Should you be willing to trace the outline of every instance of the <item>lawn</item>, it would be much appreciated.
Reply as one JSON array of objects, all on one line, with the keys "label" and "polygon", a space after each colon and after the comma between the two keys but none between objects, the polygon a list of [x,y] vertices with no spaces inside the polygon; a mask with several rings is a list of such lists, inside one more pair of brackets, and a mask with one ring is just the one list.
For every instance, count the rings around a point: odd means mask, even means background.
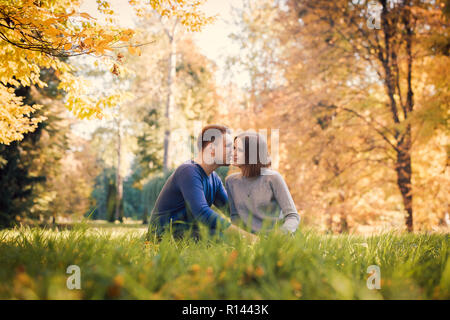
[{"label": "lawn", "polygon": [[[134,227],[93,227],[86,224],[80,224],[71,229],[57,230],[25,227],[0,231],[0,298],[5,299],[450,299],[450,263],[448,234],[398,234],[390,233],[368,237],[349,235],[325,235],[309,230],[302,230],[292,237],[279,234],[270,234],[253,245],[237,238],[203,240],[198,242],[174,240],[167,236],[160,242],[146,241],[145,229]],[[79,265],[81,289],[68,290],[66,283],[71,274],[65,273],[70,265]],[[380,289],[368,289],[367,280],[370,275],[366,269],[371,265],[379,266],[381,273]]]}]

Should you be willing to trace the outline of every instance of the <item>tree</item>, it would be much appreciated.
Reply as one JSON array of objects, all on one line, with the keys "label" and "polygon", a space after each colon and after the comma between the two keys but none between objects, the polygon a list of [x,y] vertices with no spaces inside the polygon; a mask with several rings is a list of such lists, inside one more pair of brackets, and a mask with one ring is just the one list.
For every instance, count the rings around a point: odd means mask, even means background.
[{"label": "tree", "polygon": [[167,97],[166,106],[164,114],[166,125],[164,133],[164,149],[163,166],[163,170],[166,174],[168,171],[168,165],[170,134],[170,128],[171,110],[173,110],[175,105],[175,99],[176,67],[177,61],[176,57],[177,51],[176,53],[177,48],[176,44],[177,28],[179,22],[177,18],[173,20],[170,26],[163,25],[164,32],[166,33],[170,45],[170,49],[168,59],[167,82]]},{"label": "tree", "polygon": [[[38,105],[24,105],[10,87],[27,86],[35,84],[41,88],[47,84],[39,79],[40,69],[45,68],[53,68],[60,81],[60,88],[66,91],[66,107],[80,118],[102,117],[104,108],[116,105],[121,101],[122,93],[116,92],[108,96],[93,95],[89,89],[89,85],[84,79],[74,76],[72,66],[57,58],[84,55],[104,56],[110,52],[127,46],[130,52],[138,54],[138,48],[130,43],[134,32],[128,29],[123,30],[115,26],[112,18],[108,19],[110,23],[105,25],[98,24],[86,13],[78,12],[80,1],[64,0],[60,1],[46,0],[7,0],[0,3],[0,96],[2,104],[0,122],[0,143],[7,144],[23,138],[23,134],[35,130],[38,124],[43,118],[28,116],[39,109]],[[183,1],[162,0],[164,1],[150,0],[150,6],[156,14],[166,17],[176,16],[187,28],[195,31],[211,20],[198,10],[201,1],[190,3]],[[98,7],[101,12],[108,15],[113,14],[108,1],[98,0]],[[117,61],[109,59],[113,73],[117,72]],[[139,11],[143,4],[134,0],[129,2]]]},{"label": "tree", "polygon": [[115,196],[116,202],[115,209],[114,220],[123,221],[123,178],[121,172],[122,145],[122,125],[121,121],[122,117],[122,114],[120,110],[121,106],[119,104],[118,108],[119,110],[118,115],[115,119],[117,135],[117,156],[116,179],[116,198]]},{"label": "tree", "polygon": [[126,117],[122,106],[115,107],[115,117],[110,121],[106,122],[105,126],[99,128],[93,133],[91,143],[97,151],[96,156],[100,167],[103,168],[103,172],[97,176],[96,188],[93,195],[97,203],[97,207],[101,207],[102,215],[112,222],[116,220],[122,222],[124,214],[123,201],[126,190],[124,190],[124,177],[129,168],[124,161],[126,153],[130,151],[134,145],[134,139],[129,132],[131,125]]},{"label": "tree", "polygon": [[48,186],[48,190],[54,194],[49,207],[54,221],[58,217],[67,217],[78,218],[86,214],[92,213],[93,215],[97,213],[94,204],[92,193],[95,183],[95,179],[99,174],[101,168],[96,151],[91,143],[82,138],[69,132],[69,143],[70,147],[66,151],[59,162],[59,171],[55,174],[47,175]]},{"label": "tree", "polygon": [[68,131],[67,122],[62,119],[63,106],[58,101],[61,97],[61,93],[57,88],[58,82],[52,69],[41,70],[41,78],[49,84],[45,89],[40,89],[33,86],[29,87],[20,87],[15,90],[15,95],[28,104],[37,103],[43,105],[38,114],[46,119],[38,124],[38,128],[34,132],[25,134],[24,138],[20,143],[16,141],[8,145],[0,145],[0,159],[2,163],[0,167],[0,188],[2,192],[0,210],[2,218],[0,222],[0,226],[10,226],[15,222],[24,218],[32,218],[47,217],[55,214],[49,204],[56,198],[56,189],[51,180],[61,173],[60,161],[68,146]]},{"label": "tree", "polygon": [[[413,228],[412,188],[415,183],[416,198],[423,208],[427,185],[435,190],[436,198],[427,197],[439,213],[446,206],[441,194],[448,189],[448,182],[441,169],[445,167],[445,147],[437,141],[444,139],[449,97],[447,72],[441,72],[448,69],[448,52],[445,45],[448,39],[448,25],[444,17],[445,8],[443,2],[413,1],[378,1],[380,12],[380,29],[370,29],[374,14],[364,1],[297,1],[284,2],[258,2],[238,13],[243,32],[234,37],[245,50],[245,56],[257,58],[233,61],[250,74],[252,86],[246,90],[251,94],[257,90],[257,120],[252,126],[280,128],[280,142],[281,170],[285,172],[297,203],[307,207],[310,214],[305,216],[305,220],[316,221],[328,211],[333,218],[338,217],[344,227],[352,222],[372,223],[377,219],[386,219],[398,210],[397,197],[406,213],[404,224],[410,232]],[[433,163],[422,160],[426,150],[433,150]],[[271,54],[260,55],[263,47]],[[433,174],[426,183],[422,177]],[[292,159],[296,159],[296,165],[292,166]]]},{"label": "tree", "polygon": [[[20,220],[20,213],[23,213],[32,206],[32,202],[31,198],[33,184],[42,181],[43,177],[33,177],[29,175],[30,165],[22,162],[21,159],[20,149],[16,141],[8,146],[1,146],[0,151],[2,158],[5,163],[2,164],[0,171],[0,184],[2,191],[0,199],[0,227],[9,227],[18,220]],[[24,138],[32,141],[37,134],[32,135],[30,134]]]},{"label": "tree", "polygon": [[[333,2],[323,1],[308,2],[304,1],[291,1],[289,5],[293,12],[302,21],[294,28],[303,39],[310,38],[304,46],[315,45],[324,50],[321,54],[336,57],[338,52],[341,58],[333,61],[328,59],[319,60],[323,71],[328,66],[332,67],[344,59],[357,63],[362,67],[358,74],[359,80],[374,85],[382,84],[385,90],[384,97],[379,100],[390,114],[390,119],[377,116],[372,110],[368,109],[369,118],[358,110],[342,105],[335,106],[337,111],[350,113],[366,122],[376,134],[380,136],[395,155],[394,166],[397,178],[396,182],[402,196],[404,208],[407,213],[405,224],[409,231],[413,231],[413,200],[411,155],[413,140],[413,130],[415,114],[415,89],[421,80],[415,78],[414,68],[424,59],[431,59],[435,61],[447,58],[436,56],[435,52],[425,49],[425,40],[429,35],[443,33],[447,26],[442,13],[443,2],[432,3],[427,1],[393,1],[379,0],[374,14],[369,6],[359,6],[347,1],[337,1]],[[370,22],[372,18],[380,20],[379,29],[370,29]],[[445,114],[442,108],[441,117]],[[327,71],[321,73],[330,75]]]},{"label": "tree", "polygon": [[[178,145],[177,140],[187,138],[174,135],[182,129],[191,132],[196,121],[210,121],[218,109],[219,99],[217,88],[213,74],[215,66],[212,62],[200,53],[189,35],[179,35],[176,66],[172,69],[170,60],[166,57],[171,56],[172,46],[163,26],[158,19],[146,19],[141,20],[139,26],[139,41],[144,42],[154,41],[152,47],[142,48],[141,55],[138,59],[127,59],[126,67],[132,71],[130,92],[136,97],[125,105],[132,105],[133,109],[128,109],[137,140],[138,148],[137,153],[138,161],[142,167],[142,180],[146,179],[152,174],[164,169],[164,153],[169,168],[174,165],[176,161],[182,161],[181,157],[177,159],[178,154],[176,148],[167,149],[164,141],[168,130],[166,118],[168,91],[173,95],[169,115],[171,132],[169,144]],[[177,91],[169,90],[168,74],[170,70],[174,71],[177,82]]]}]

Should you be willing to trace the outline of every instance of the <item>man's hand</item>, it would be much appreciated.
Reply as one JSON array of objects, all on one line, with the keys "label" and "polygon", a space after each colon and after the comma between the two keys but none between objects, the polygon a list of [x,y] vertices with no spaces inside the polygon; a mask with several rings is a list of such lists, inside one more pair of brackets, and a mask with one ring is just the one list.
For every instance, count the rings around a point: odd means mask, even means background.
[{"label": "man's hand", "polygon": [[252,244],[258,241],[259,239],[259,237],[240,228],[234,225],[230,225],[224,232],[226,234],[236,234],[246,239],[250,240],[250,241]]}]

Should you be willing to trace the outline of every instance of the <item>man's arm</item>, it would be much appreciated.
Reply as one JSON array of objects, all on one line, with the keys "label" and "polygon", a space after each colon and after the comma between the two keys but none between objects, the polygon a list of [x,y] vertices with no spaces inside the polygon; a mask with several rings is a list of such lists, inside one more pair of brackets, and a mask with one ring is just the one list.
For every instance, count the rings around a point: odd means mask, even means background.
[{"label": "man's arm", "polygon": [[216,229],[217,227],[224,228],[228,227],[231,224],[220,216],[220,215],[210,208],[207,202],[203,191],[203,187],[201,177],[197,171],[191,167],[187,167],[179,173],[183,176],[181,180],[179,175],[177,178],[177,183],[185,201],[187,209],[192,213],[194,219],[206,225],[212,230]]},{"label": "man's arm", "polygon": [[227,205],[229,201],[229,197],[227,191],[226,191],[220,178],[216,175],[215,176],[216,192],[214,200],[214,204],[218,207],[223,207]]},{"label": "man's arm", "polygon": [[191,168],[188,167],[182,171],[183,178],[178,180],[177,182],[187,206],[196,220],[208,226],[212,230],[220,229],[225,234],[235,234],[249,239],[253,242],[258,239],[258,237],[235,226],[230,223],[209,207],[203,192],[203,186],[201,180],[201,178],[197,172]]},{"label": "man's arm", "polygon": [[259,238],[257,235],[250,233],[240,228],[235,225],[230,225],[223,233],[226,235],[237,235],[246,239],[249,239],[252,243],[256,242]]}]

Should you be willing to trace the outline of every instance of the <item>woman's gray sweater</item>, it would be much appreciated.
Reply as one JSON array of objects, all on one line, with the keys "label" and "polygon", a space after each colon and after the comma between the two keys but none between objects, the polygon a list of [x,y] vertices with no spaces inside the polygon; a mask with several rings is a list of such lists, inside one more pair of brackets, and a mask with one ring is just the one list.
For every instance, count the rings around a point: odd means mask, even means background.
[{"label": "woman's gray sweater", "polygon": [[289,232],[294,232],[297,228],[300,222],[300,218],[288,188],[282,176],[276,171],[266,168],[262,168],[260,176],[248,178],[239,173],[232,174],[226,178],[225,183],[229,200],[231,219],[233,223],[237,224],[242,221],[247,227],[251,227],[252,232],[259,232],[263,226],[270,229],[279,221],[283,222],[282,229]]}]

